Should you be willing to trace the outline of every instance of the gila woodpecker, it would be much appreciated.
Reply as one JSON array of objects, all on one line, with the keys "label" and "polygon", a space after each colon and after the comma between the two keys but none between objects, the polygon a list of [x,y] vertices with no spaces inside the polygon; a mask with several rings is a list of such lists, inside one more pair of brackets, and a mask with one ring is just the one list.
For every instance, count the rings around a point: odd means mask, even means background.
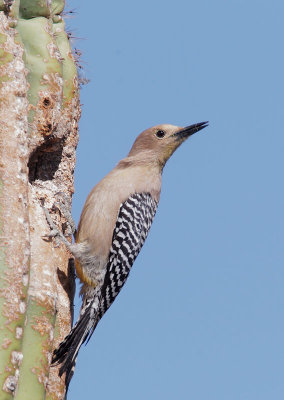
[{"label": "gila woodpecker", "polygon": [[167,161],[173,153],[188,137],[206,127],[208,122],[201,122],[184,128],[166,124],[153,127],[142,132],[135,141],[127,157],[121,160],[114,169],[93,188],[88,197],[83,209],[75,239],[76,243],[70,245],[62,234],[58,234],[71,251],[75,258],[76,272],[82,283],[81,293],[83,298],[83,302],[78,321],[64,340],[54,352],[52,363],[61,364],[60,375],[66,373],[65,380],[67,388],[73,374],[78,352],[82,344],[90,338],[100,319],[111,305],[126,281],[132,266],[144,243],[155,215],[160,196],[162,171]]}]

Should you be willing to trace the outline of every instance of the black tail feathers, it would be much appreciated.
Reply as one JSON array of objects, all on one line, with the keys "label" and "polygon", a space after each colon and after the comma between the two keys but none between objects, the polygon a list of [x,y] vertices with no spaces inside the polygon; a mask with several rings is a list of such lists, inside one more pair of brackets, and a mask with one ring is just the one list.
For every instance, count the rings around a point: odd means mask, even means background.
[{"label": "black tail feathers", "polygon": [[69,384],[73,376],[78,353],[81,346],[93,332],[96,326],[96,321],[94,318],[94,309],[92,308],[92,304],[90,304],[70,332],[66,337],[63,342],[61,342],[58,348],[54,350],[52,361],[52,364],[62,364],[59,371],[59,376],[62,376],[65,372],[65,376],[66,392],[67,392]]}]

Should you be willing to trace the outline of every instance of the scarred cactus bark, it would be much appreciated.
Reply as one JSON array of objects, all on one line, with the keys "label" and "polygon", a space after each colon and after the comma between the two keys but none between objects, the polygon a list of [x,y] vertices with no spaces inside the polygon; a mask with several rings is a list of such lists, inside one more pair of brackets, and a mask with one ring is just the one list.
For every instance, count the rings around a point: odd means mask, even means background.
[{"label": "scarred cactus bark", "polygon": [[0,399],[63,399],[65,391],[64,381],[58,377],[57,367],[50,368],[52,350],[70,329],[71,309],[74,287],[74,278],[70,256],[62,245],[57,246],[42,237],[49,231],[42,208],[43,202],[50,210],[59,227],[66,226],[64,218],[54,206],[56,195],[63,192],[70,200],[73,193],[73,178],[78,122],[80,115],[77,72],[61,15],[64,7],[64,0],[0,0],[0,219]]}]

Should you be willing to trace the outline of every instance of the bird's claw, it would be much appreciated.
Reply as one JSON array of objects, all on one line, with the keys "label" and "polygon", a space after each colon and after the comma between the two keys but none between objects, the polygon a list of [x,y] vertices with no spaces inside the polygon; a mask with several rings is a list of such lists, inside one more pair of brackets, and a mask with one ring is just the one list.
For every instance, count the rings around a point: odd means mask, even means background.
[{"label": "bird's claw", "polygon": [[61,242],[62,242],[67,246],[69,247],[70,244],[65,237],[59,230],[55,225],[50,215],[48,210],[42,205],[43,211],[44,211],[47,222],[50,228],[50,232],[49,233],[42,236],[43,239],[48,240],[50,241],[53,237],[55,239],[56,247],[59,247],[60,243]]},{"label": "bird's claw", "polygon": [[54,203],[54,206],[58,208],[59,210],[63,215],[66,220],[68,229],[69,229],[69,233],[71,230],[70,236],[71,234],[75,236],[76,232],[76,225],[74,221],[70,212],[71,204],[70,200],[67,195],[63,192],[59,192],[55,194],[59,199],[58,201]]},{"label": "bird's claw", "polygon": [[47,222],[50,228],[50,232],[44,235],[42,235],[42,239],[49,241],[51,241],[54,237],[55,241],[55,247],[59,247],[60,243],[60,236],[62,235],[53,222],[49,213],[47,209],[43,206],[43,211],[44,211]]}]

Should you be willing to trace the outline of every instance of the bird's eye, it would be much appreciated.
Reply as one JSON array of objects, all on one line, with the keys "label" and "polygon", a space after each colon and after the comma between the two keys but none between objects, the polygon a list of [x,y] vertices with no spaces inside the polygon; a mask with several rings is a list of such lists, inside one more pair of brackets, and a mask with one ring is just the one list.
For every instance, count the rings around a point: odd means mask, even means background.
[{"label": "bird's eye", "polygon": [[161,139],[162,138],[165,136],[165,132],[163,130],[159,130],[156,132],[156,136]]}]

